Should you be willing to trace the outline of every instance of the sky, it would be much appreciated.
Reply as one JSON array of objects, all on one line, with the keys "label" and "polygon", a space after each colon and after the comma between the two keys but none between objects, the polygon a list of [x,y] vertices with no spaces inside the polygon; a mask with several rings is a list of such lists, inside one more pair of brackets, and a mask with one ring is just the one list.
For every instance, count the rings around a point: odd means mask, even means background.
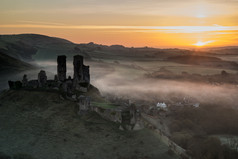
[{"label": "sky", "polygon": [[145,46],[154,47],[202,47],[233,46],[238,44],[238,0],[119,0],[29,0],[0,0],[0,34],[10,34],[31,33],[42,34],[51,36],[64,38],[76,43],[86,43],[91,42],[108,45],[119,44],[130,47],[141,47]]}]

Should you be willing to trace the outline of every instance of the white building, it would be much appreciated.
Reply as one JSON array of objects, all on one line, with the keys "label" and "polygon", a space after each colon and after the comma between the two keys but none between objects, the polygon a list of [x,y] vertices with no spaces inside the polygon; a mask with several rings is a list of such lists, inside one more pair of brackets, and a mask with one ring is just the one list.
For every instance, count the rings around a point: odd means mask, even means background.
[{"label": "white building", "polygon": [[193,106],[197,108],[200,106],[200,103],[194,103]]},{"label": "white building", "polygon": [[163,102],[161,103],[158,102],[156,106],[158,110],[166,110],[167,112],[168,108],[167,105]]}]

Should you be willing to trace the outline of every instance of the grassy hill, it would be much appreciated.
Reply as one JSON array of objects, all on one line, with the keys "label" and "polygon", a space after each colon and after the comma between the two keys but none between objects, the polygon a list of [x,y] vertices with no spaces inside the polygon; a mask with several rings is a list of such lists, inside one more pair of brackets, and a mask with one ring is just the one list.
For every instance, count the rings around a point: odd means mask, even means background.
[{"label": "grassy hill", "polygon": [[159,158],[168,159],[177,158],[177,156],[172,156],[168,154],[168,147],[162,143],[156,134],[151,131],[146,129],[138,131],[123,131],[119,130],[117,125],[109,121],[103,119],[96,114],[92,113],[85,116],[79,116],[77,113],[77,104],[71,101],[64,100],[60,99],[58,93],[47,92],[23,91],[16,91],[10,90],[0,94],[0,154],[4,154],[9,156],[20,155],[31,156],[32,158],[39,159],[43,158],[46,159],[78,159],[76,158],[85,159],[133,159],[142,158],[155,159]]},{"label": "grassy hill", "polygon": [[189,55],[184,55],[180,56],[175,56],[167,58],[167,61],[179,63],[184,64],[197,65],[209,67],[223,68],[230,69],[238,70],[238,64],[236,62],[230,61],[221,60],[220,58],[209,56],[190,55]]},{"label": "grassy hill", "polygon": [[28,70],[36,68],[36,67],[32,65],[25,62],[19,60],[7,55],[0,52],[0,72],[1,76],[3,74],[14,73],[22,71]]},{"label": "grassy hill", "polygon": [[[68,59],[72,59],[73,55],[78,54],[82,55],[88,59],[97,59],[120,60],[134,60],[139,61],[158,60],[165,59],[169,57],[184,55],[190,55],[194,54],[199,55],[208,55],[206,54],[214,55],[219,52],[220,49],[199,51],[194,51],[190,50],[171,48],[173,49],[164,49],[144,47],[139,48],[129,47],[125,47],[121,45],[112,45],[110,46],[98,44],[91,42],[87,44],[76,44],[64,39],[42,35],[36,34],[18,34],[16,35],[0,35],[0,51],[10,56],[26,61],[30,61],[34,60],[38,61],[47,60],[54,60],[59,55],[63,54],[67,55]],[[225,50],[238,49],[236,48],[222,48]]]},{"label": "grassy hill", "polygon": [[42,35],[34,34],[21,34],[17,35],[0,35],[0,51],[8,55],[25,61],[36,60],[54,60],[59,55],[65,54],[71,60],[73,55],[78,54],[82,55],[86,58],[91,59],[98,59],[135,60],[149,60],[153,59],[154,60],[176,55],[191,53],[189,50],[173,49],[161,49],[144,47],[142,48],[132,48],[126,47],[119,45],[113,45],[109,46],[92,43],[84,44],[76,44],[64,39]]},{"label": "grassy hill", "polygon": [[[17,35],[0,35],[0,51],[8,55],[25,61],[31,61],[36,59],[37,58],[47,59],[56,54],[63,54],[67,53],[74,44],[69,41],[63,39],[52,37],[42,35],[34,34],[21,34]],[[35,58],[34,56],[40,56]],[[53,50],[51,49],[54,48]]]}]

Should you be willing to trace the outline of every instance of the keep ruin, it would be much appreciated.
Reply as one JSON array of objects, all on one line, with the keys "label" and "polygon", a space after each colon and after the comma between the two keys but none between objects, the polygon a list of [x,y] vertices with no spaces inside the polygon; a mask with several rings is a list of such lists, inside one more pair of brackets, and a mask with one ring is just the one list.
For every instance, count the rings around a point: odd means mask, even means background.
[{"label": "keep ruin", "polygon": [[56,74],[53,80],[48,80],[47,77],[46,72],[42,69],[38,74],[38,79],[28,81],[27,76],[28,75],[24,75],[22,81],[8,81],[9,87],[11,89],[49,89],[60,90],[64,92],[68,95],[72,95],[74,91],[87,92],[90,85],[90,72],[89,66],[85,66],[84,63],[84,57],[80,55],[78,55],[74,56],[73,62],[74,68],[74,73],[73,80],[70,75],[67,79],[66,77],[67,69],[66,62],[66,58],[68,58],[64,55],[57,57],[57,76]]}]

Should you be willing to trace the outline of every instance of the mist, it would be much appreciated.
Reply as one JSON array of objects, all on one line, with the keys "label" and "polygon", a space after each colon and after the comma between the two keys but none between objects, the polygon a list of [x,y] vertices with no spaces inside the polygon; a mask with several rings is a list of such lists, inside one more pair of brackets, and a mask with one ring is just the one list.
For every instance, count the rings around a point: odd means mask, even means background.
[{"label": "mist", "polygon": [[[113,97],[125,99],[129,99],[135,101],[144,101],[150,103],[164,102],[168,102],[172,103],[181,101],[185,98],[190,98],[199,103],[214,104],[220,105],[238,107],[237,98],[238,90],[236,86],[227,84],[219,85],[214,85],[202,83],[190,82],[184,82],[173,80],[167,80],[147,78],[140,69],[140,74],[135,76],[132,71],[131,74],[129,74],[123,71],[129,69],[124,66],[116,65],[111,63],[95,62],[87,62],[86,60],[85,65],[90,65],[90,69],[91,83],[98,88],[102,95],[106,97]],[[32,71],[27,71],[23,72],[3,78],[1,78],[1,88],[7,89],[7,80],[22,80],[23,75],[27,73],[28,80],[37,79],[38,74],[40,70],[45,70],[47,74],[48,79],[54,79],[54,75],[57,74],[57,65],[56,61],[42,61],[35,63],[39,66],[45,66]],[[67,61],[67,76],[73,77],[73,61]]]},{"label": "mist", "polygon": [[237,106],[237,95],[238,91],[237,88],[231,85],[223,85],[217,86],[206,84],[197,83],[189,82],[182,82],[171,80],[167,80],[149,79],[145,78],[135,79],[125,78],[117,72],[115,72],[105,76],[94,81],[95,86],[99,89],[104,96],[110,95],[114,95],[118,97],[136,100],[145,100],[149,102],[163,102],[167,101],[172,102],[173,98],[182,99],[186,97],[192,98],[201,103],[213,104]]}]

